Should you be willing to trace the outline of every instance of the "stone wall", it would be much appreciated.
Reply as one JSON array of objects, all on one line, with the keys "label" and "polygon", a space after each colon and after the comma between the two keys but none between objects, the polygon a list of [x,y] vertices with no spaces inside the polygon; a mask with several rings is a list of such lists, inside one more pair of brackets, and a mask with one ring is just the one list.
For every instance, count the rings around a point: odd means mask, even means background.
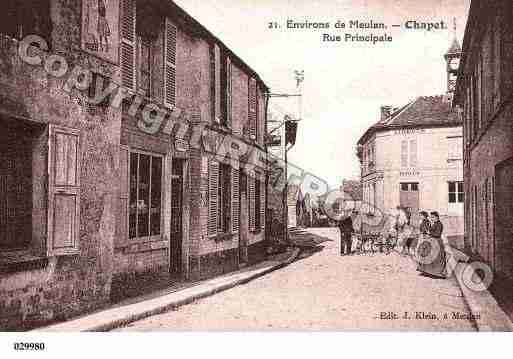
[{"label": "stone wall", "polygon": [[[46,125],[50,123],[80,130],[81,195],[79,241],[78,255],[47,257],[40,255],[24,259],[12,254],[9,265],[5,263],[5,252],[1,255],[2,271],[0,278],[0,329],[22,329],[64,319],[93,310],[108,303],[112,273],[112,258],[115,221],[113,208],[117,205],[117,193],[118,150],[120,127],[120,112],[112,108],[90,113],[80,99],[81,95],[76,89],[68,93],[62,89],[69,75],[58,78],[48,75],[41,66],[34,66],[24,63],[17,54],[17,41],[2,37],[0,43],[0,111],[3,118],[25,119]],[[50,49],[64,55],[70,68],[79,65],[119,81],[119,75],[117,67],[80,51],[80,23],[81,1],[51,1],[51,15],[53,27]],[[43,58],[49,55],[41,52]]]}]

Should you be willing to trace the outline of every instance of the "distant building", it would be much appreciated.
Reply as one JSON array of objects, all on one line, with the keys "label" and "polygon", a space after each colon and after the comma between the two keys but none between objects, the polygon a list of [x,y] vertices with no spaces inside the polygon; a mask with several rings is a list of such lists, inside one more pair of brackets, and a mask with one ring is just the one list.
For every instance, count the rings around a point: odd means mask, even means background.
[{"label": "distant building", "polygon": [[447,93],[443,95],[417,98],[402,108],[396,109],[386,105],[381,108],[381,119],[364,133],[358,143],[358,154],[361,164],[361,173],[364,208],[371,212],[376,208],[388,214],[397,206],[408,208],[413,216],[420,210],[439,211],[446,228],[445,233],[453,240],[453,244],[462,246],[463,236],[464,193],[462,159],[462,125],[457,113],[451,109],[451,104],[456,66],[462,52],[456,38],[445,56],[447,64]]},{"label": "distant building", "polygon": [[463,57],[455,97],[455,104],[461,108],[464,128],[464,168],[466,209],[465,222],[467,228],[465,242],[467,249],[489,264],[497,274],[513,279],[513,261],[512,257],[513,243],[513,99],[513,8],[510,0],[498,0],[493,2],[472,1],[463,46]]}]

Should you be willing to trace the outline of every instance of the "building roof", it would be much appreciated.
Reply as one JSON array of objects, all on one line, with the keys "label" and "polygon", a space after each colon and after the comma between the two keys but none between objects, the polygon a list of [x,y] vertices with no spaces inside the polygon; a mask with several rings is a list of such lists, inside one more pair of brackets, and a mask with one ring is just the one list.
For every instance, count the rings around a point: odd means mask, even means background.
[{"label": "building roof", "polygon": [[209,38],[218,44],[223,49],[228,52],[230,58],[244,70],[257,80],[262,87],[268,92],[269,88],[266,84],[260,77],[256,71],[255,71],[243,60],[234,52],[229,48],[216,36],[203,25],[189,14],[180,6],[175,1],[171,0],[164,1],[158,0],[145,0],[145,4],[150,4],[164,13],[170,14],[179,19],[187,26],[189,30],[194,32],[197,35],[201,35],[206,38]]},{"label": "building roof", "polygon": [[367,130],[357,143],[360,145],[365,143],[370,136],[376,132],[394,129],[408,128],[439,127],[458,126],[462,124],[456,112],[451,107],[451,103],[446,95],[441,95],[437,96],[422,96],[417,98],[405,106],[391,114],[387,119],[381,120]]}]

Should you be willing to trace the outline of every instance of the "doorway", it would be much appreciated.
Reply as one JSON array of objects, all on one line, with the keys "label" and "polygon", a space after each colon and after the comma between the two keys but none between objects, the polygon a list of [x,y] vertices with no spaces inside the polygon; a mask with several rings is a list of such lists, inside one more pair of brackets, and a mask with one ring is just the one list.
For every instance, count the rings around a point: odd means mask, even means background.
[{"label": "doorway", "polygon": [[171,189],[171,222],[170,245],[170,273],[174,276],[180,276],[182,273],[182,253],[183,231],[183,185],[184,181],[183,177],[184,173],[184,160],[174,158],[172,162]]},{"label": "doorway", "polygon": [[400,183],[400,206],[405,209],[409,210],[410,214],[416,214],[419,210],[419,183],[413,182],[415,183]]}]

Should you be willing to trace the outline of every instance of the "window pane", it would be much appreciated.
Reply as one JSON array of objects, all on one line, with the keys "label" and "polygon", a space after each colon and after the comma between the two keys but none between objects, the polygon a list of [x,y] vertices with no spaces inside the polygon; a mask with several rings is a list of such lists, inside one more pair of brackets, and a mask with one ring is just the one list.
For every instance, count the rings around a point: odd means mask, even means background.
[{"label": "window pane", "polygon": [[151,176],[152,180],[151,187],[151,217],[150,221],[151,231],[151,235],[160,235],[161,213],[161,202],[162,180],[162,158],[158,157],[152,157],[152,171]]},{"label": "window pane", "polygon": [[401,191],[408,191],[409,189],[409,187],[407,183],[401,183]]},{"label": "window pane", "polygon": [[449,203],[456,203],[456,194],[454,193],[450,193],[449,196]]},{"label": "window pane", "polygon": [[459,193],[458,196],[458,202],[460,203],[464,203],[464,193]]},{"label": "window pane", "polygon": [[459,182],[458,185],[458,192],[463,193],[464,191],[464,184],[463,182]]},{"label": "window pane", "polygon": [[456,186],[455,182],[449,182],[449,192],[452,193],[456,192]]},{"label": "window pane", "polygon": [[411,186],[411,190],[414,191],[418,191],[418,183],[412,183]]},{"label": "window pane", "polygon": [[129,238],[133,238],[137,237],[136,227],[137,209],[137,179],[138,157],[138,153],[130,153],[130,185],[129,208]]},{"label": "window pane", "polygon": [[149,235],[149,190],[150,168],[150,156],[143,154],[139,154],[139,189],[137,206],[138,210],[138,224],[137,237],[144,237]]}]

